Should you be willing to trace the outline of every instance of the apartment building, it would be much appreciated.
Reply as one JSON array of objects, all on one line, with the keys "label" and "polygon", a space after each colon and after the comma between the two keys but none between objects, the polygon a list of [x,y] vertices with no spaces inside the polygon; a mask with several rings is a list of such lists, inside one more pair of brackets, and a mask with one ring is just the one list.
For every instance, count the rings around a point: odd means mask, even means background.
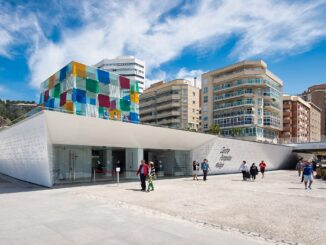
[{"label": "apartment building", "polygon": [[215,124],[219,125],[221,130],[221,134],[225,136],[233,136],[256,141],[275,141],[279,133],[282,129],[282,91],[283,83],[284,82],[267,69],[267,64],[262,61],[244,61],[226,67],[207,72],[202,75],[202,127],[203,131],[208,131],[211,126]]},{"label": "apartment building", "polygon": [[200,90],[196,86],[196,81],[193,86],[190,81],[182,79],[178,79],[167,82],[162,81],[151,85],[149,88],[145,89],[140,99],[140,122],[152,125],[166,126],[171,128],[195,130],[198,131],[200,123],[200,118],[199,96]]},{"label": "apartment building", "polygon": [[310,87],[300,95],[306,101],[311,102],[321,109],[321,135],[325,135],[326,131],[326,119],[325,115],[326,105],[326,84],[318,84],[320,85],[315,85]]},{"label": "apartment building", "polygon": [[320,142],[321,140],[321,120],[322,110],[317,106],[311,102],[309,102],[310,106],[310,142]]},{"label": "apartment building", "polygon": [[283,142],[287,143],[291,143],[316,142],[320,141],[321,136],[320,134],[321,130],[320,126],[321,118],[321,110],[317,106],[310,102],[307,102],[298,96],[285,95],[283,98],[283,130],[280,134],[280,138]]},{"label": "apartment building", "polygon": [[296,142],[294,143],[309,142],[310,140],[310,104],[306,102],[302,99],[300,97],[296,96],[285,95],[283,98],[283,130],[280,134],[280,138],[285,142]]},{"label": "apartment building", "polygon": [[122,76],[126,77],[131,80],[136,81],[138,82],[139,86],[139,92],[142,93],[144,88],[145,76],[145,62],[136,58],[132,56],[119,56],[113,59],[104,59],[98,63],[93,66],[106,71],[115,73]]}]

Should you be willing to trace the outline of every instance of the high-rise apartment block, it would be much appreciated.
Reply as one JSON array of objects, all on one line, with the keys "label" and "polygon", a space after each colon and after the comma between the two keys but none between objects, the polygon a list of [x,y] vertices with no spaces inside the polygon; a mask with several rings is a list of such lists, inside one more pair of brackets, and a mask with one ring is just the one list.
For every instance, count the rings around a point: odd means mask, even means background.
[{"label": "high-rise apartment block", "polygon": [[281,142],[288,143],[316,142],[320,140],[320,128],[321,110],[317,106],[310,102],[307,102],[298,96],[285,95],[283,98],[283,130],[280,134]]},{"label": "high-rise apartment block", "polygon": [[198,131],[200,122],[199,115],[200,111],[199,102],[199,96],[200,90],[189,81],[181,79],[178,79],[167,82],[162,81],[151,85],[149,88],[145,89],[143,93],[140,97],[140,119],[141,123],[146,123],[152,125],[166,126],[171,128],[195,130]]},{"label": "high-rise apartment block", "polygon": [[310,139],[310,104],[306,102],[297,96],[293,96],[285,95],[283,98],[283,130],[280,134],[280,138],[286,142],[291,143],[289,142],[294,142],[298,143],[303,142],[308,142]]},{"label": "high-rise apartment block", "polygon": [[320,142],[321,140],[321,117],[322,113],[321,109],[311,102],[309,102],[310,106],[311,106],[310,111],[310,142]]},{"label": "high-rise apartment block", "polygon": [[311,102],[321,109],[321,135],[325,135],[326,129],[326,119],[325,115],[326,105],[326,84],[319,84],[321,85],[317,85],[309,87],[301,96],[305,101]]},{"label": "high-rise apartment block", "polygon": [[208,131],[211,126],[215,124],[219,125],[221,130],[221,134],[225,136],[234,136],[257,141],[268,141],[275,140],[282,129],[282,90],[283,82],[276,76],[267,69],[267,64],[262,61],[244,61],[226,67],[208,72],[202,75],[202,127],[203,131]]},{"label": "high-rise apartment block", "polygon": [[119,56],[113,59],[104,59],[98,63],[94,65],[94,66],[103,70],[115,73],[128,78],[128,79],[139,82],[139,87],[140,93],[142,93],[145,86],[144,87],[145,79],[145,62],[138,59],[132,56]]}]

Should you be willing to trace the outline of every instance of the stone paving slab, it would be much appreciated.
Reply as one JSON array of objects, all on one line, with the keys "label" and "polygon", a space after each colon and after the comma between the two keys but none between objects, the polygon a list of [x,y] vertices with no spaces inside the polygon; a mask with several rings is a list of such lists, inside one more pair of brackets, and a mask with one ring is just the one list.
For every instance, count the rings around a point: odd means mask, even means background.
[{"label": "stone paving slab", "polygon": [[[8,188],[8,183],[0,183],[0,217],[0,238],[1,244],[32,244],[116,244],[232,244],[269,244],[268,242],[243,235],[209,227],[159,212],[155,212],[138,206],[130,206],[124,203],[98,198],[87,193],[93,189],[98,193],[97,188],[103,188],[104,186],[52,189],[48,189],[37,187],[28,187],[16,186],[14,182]],[[106,185],[104,189],[119,191],[122,186],[118,188]],[[12,191],[17,188],[17,192]]]}]

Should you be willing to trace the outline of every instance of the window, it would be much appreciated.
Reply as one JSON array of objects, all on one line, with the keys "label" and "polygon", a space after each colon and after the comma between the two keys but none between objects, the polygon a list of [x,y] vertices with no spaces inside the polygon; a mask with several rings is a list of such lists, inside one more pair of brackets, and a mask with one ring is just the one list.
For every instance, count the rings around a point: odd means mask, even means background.
[{"label": "window", "polygon": [[204,87],[203,90],[204,95],[205,94],[208,93],[208,87]]},{"label": "window", "polygon": [[204,121],[208,121],[208,116],[204,116],[203,119]]},{"label": "window", "polygon": [[208,96],[204,96],[203,102],[206,103],[208,102]]},{"label": "window", "polygon": [[197,93],[193,92],[193,96],[197,95],[195,94]]}]

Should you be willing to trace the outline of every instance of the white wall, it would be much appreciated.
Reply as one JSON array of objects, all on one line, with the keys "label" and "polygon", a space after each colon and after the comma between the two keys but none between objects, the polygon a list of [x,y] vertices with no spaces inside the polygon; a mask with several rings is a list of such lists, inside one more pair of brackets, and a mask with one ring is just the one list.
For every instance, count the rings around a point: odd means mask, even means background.
[{"label": "white wall", "polygon": [[45,115],[42,114],[15,125],[5,130],[0,132],[0,172],[13,177],[45,186],[52,186],[52,181],[50,173],[48,149],[48,135],[45,120]]},{"label": "white wall", "polygon": [[195,160],[201,163],[204,158],[208,159],[211,171],[212,174],[227,173],[232,173],[239,172],[239,167],[244,159],[250,167],[253,162],[258,165],[262,159],[267,163],[267,170],[274,170],[286,167],[287,161],[291,161],[292,157],[292,148],[284,146],[252,142],[231,139],[219,138],[217,138],[191,151],[191,162]]},{"label": "white wall", "polygon": [[135,171],[137,171],[141,161],[144,157],[143,153],[144,153],[142,148],[127,148],[126,151],[126,177],[133,177],[138,178]]}]

